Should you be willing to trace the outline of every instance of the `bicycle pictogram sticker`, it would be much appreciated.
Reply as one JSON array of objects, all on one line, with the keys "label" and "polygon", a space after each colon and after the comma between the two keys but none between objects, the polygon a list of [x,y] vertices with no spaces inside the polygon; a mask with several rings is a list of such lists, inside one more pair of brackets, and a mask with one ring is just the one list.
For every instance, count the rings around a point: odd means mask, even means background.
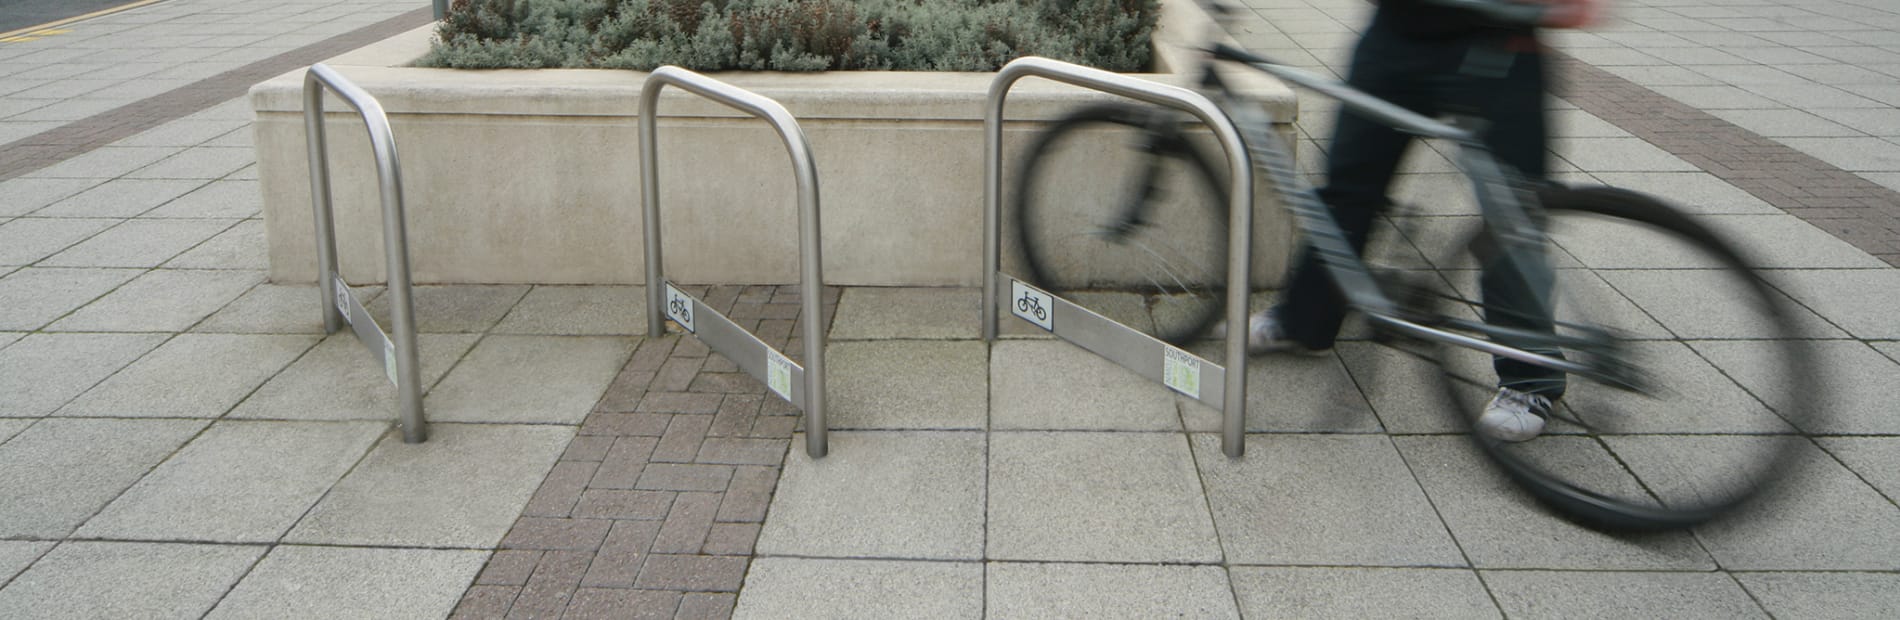
[{"label": "bicycle pictogram sticker", "polygon": [[1048,316],[1048,310],[1042,305],[1041,300],[1031,295],[1026,294],[1016,300],[1017,311],[1032,313],[1039,320],[1047,320]]}]

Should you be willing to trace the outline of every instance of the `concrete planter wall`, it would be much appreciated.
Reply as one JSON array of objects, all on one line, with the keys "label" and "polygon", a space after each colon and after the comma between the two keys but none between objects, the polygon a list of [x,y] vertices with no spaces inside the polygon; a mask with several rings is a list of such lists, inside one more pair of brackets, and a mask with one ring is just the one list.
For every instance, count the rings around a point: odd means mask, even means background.
[{"label": "concrete planter wall", "polygon": [[[416,283],[639,283],[643,280],[637,123],[642,73],[598,70],[464,71],[405,67],[427,50],[432,26],[326,61],[380,100],[390,117],[400,152]],[[975,285],[981,279],[983,110],[992,73],[834,72],[819,74],[725,73],[715,77],[780,101],[797,117],[810,140],[820,178],[826,281],[844,285]],[[787,283],[797,281],[794,183],[783,148],[765,123],[670,88],[660,103],[660,168],[668,276],[686,283]],[[258,84],[251,91],[272,281],[309,282],[315,279],[313,232],[301,99],[302,70]],[[326,102],[341,265],[345,277],[358,284],[383,281],[380,223],[375,178],[361,124],[339,99]],[[1032,78],[1019,84],[1010,99],[1005,135],[1006,170],[1034,130],[1079,103],[1106,97]],[[1255,269],[1262,283],[1279,278],[1290,224],[1276,204],[1257,207]],[[1293,119],[1294,94],[1268,79],[1244,81],[1278,119]],[[1201,32],[1206,19],[1190,1],[1169,1],[1162,33]],[[1161,66],[1182,66],[1179,48],[1163,45]],[[1157,73],[1146,78],[1185,85],[1188,77]]]}]

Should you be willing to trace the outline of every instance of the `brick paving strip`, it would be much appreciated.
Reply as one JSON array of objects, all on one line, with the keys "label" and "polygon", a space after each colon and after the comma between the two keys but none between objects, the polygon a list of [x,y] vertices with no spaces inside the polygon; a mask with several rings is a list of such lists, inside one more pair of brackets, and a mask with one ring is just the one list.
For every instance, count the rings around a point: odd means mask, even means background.
[{"label": "brick paving strip", "polygon": [[353,31],[288,51],[205,79],[0,146],[0,181],[10,179],[51,165],[243,95],[255,84],[283,73],[307,66],[429,23],[433,18],[433,9],[426,6]]},{"label": "brick paving strip", "polygon": [[[801,414],[731,362],[693,338],[669,335],[642,341],[459,604],[452,618],[730,618],[789,447]],[[794,286],[719,286],[689,291],[789,356],[799,358],[803,340],[795,337],[800,294]],[[840,292],[833,287],[823,298],[827,329]]]},{"label": "brick paving strip", "polygon": [[1553,64],[1567,86],[1561,96],[1572,104],[1653,144],[1719,178],[1895,266],[1900,266],[1900,193],[1787,146],[1566,55],[1553,52]]}]

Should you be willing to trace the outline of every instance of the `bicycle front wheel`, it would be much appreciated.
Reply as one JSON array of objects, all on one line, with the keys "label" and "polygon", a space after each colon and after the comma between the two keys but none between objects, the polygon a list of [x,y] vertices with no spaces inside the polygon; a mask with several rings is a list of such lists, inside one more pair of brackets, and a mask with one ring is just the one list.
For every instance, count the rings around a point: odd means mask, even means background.
[{"label": "bicycle front wheel", "polygon": [[[1475,420],[1500,381],[1555,397],[1556,403],[1541,436],[1522,442],[1499,441],[1474,431],[1484,451],[1530,494],[1573,520],[1598,529],[1646,531],[1691,527],[1729,513],[1765,490],[1810,444],[1807,435],[1820,429],[1822,412],[1807,407],[1818,382],[1788,300],[1762,280],[1733,248],[1700,223],[1652,197],[1623,190],[1601,187],[1552,191],[1544,197],[1554,315],[1544,353],[1555,351],[1593,371],[1565,374],[1496,361],[1487,354],[1448,347],[1444,361],[1453,402]],[[1497,263],[1481,233],[1474,253],[1493,275],[1463,274],[1459,286],[1469,292],[1501,290],[1479,282],[1514,271]],[[1527,325],[1508,303],[1479,304],[1489,324]]]},{"label": "bicycle front wheel", "polygon": [[1161,136],[1148,131],[1154,111],[1121,103],[1085,107],[1035,136],[1016,180],[1014,199],[1017,238],[1028,281],[1172,344],[1184,344],[1204,334],[1222,315],[1227,271],[1227,213],[1223,179],[1202,152],[1177,132]]}]

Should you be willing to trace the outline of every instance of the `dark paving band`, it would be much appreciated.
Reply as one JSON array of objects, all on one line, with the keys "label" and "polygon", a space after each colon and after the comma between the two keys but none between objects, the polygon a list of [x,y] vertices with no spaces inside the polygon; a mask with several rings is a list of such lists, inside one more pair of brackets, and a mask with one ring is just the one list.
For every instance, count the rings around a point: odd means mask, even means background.
[{"label": "dark paving band", "polygon": [[433,10],[426,6],[354,31],[279,54],[193,83],[0,146],[0,182],[32,172],[243,95],[256,83],[432,22]]},{"label": "dark paving band", "polygon": [[1561,96],[1576,106],[1651,143],[1782,210],[1824,230],[1891,265],[1900,266],[1900,193],[1584,62],[1559,53],[1551,58],[1565,88]]}]

